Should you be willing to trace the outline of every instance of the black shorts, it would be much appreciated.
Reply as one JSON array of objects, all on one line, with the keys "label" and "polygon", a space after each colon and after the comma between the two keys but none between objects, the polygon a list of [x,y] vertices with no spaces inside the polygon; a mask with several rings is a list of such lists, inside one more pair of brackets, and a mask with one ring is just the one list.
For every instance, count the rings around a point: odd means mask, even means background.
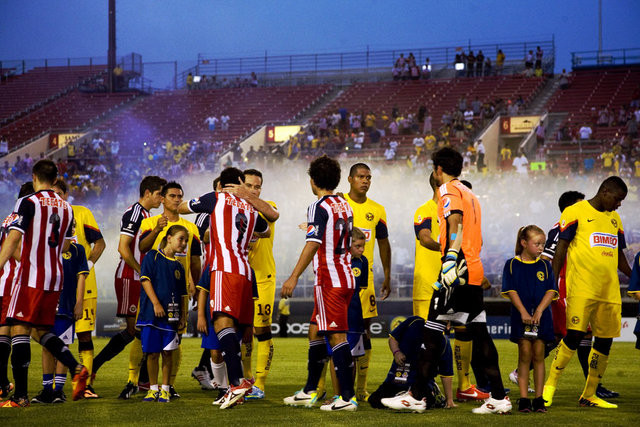
[{"label": "black shorts", "polygon": [[443,323],[449,321],[454,325],[465,325],[471,323],[486,323],[486,314],[483,301],[483,290],[481,286],[471,285],[459,285],[454,288],[446,311],[432,309],[436,298],[432,298],[431,306],[429,311],[428,320]]}]

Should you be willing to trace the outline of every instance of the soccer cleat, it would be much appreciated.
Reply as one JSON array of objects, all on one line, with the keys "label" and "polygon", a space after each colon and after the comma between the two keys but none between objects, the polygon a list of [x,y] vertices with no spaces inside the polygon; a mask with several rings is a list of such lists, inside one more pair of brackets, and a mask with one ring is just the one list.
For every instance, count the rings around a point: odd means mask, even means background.
[{"label": "soccer cleat", "polygon": [[542,397],[538,397],[532,400],[532,409],[534,412],[541,413],[546,413],[547,411],[544,400]]},{"label": "soccer cleat", "polygon": [[170,386],[169,394],[171,399],[179,399],[181,396],[178,394],[173,385]]},{"label": "soccer cleat", "polygon": [[599,384],[596,390],[596,396],[600,398],[605,399],[615,398],[619,397],[619,393],[611,390],[606,389],[602,384]]},{"label": "soccer cleat", "polygon": [[65,393],[61,390],[54,390],[53,394],[53,398],[52,403],[56,404],[59,403],[65,403],[66,401],[66,397]]},{"label": "soccer cleat", "polygon": [[509,373],[509,377],[508,375],[510,381],[515,384],[518,385],[518,374],[517,369],[515,369]]},{"label": "soccer cleat", "polygon": [[147,393],[147,394],[142,400],[145,402],[154,402],[158,401],[160,394],[160,392],[159,391],[155,391],[150,389]]},{"label": "soccer cleat", "polygon": [[223,401],[220,405],[220,409],[224,409],[231,408],[237,404],[245,395],[252,388],[252,384],[249,380],[243,379],[238,386],[230,387],[224,397]]},{"label": "soccer cleat", "polygon": [[87,385],[87,381],[89,376],[89,373],[85,366],[81,365],[79,371],[73,376],[72,399],[74,402],[82,398]]},{"label": "soccer cleat", "polygon": [[486,399],[483,405],[477,408],[472,409],[472,413],[477,414],[505,414],[510,413],[512,409],[512,405],[507,395],[505,398],[501,400],[490,398]]},{"label": "soccer cleat", "polygon": [[3,400],[8,397],[11,392],[13,391],[14,387],[15,386],[11,383],[8,383],[7,385],[0,387],[0,400]]},{"label": "soccer cleat", "polygon": [[553,399],[556,389],[556,387],[547,385],[545,385],[543,389],[543,393],[542,397],[545,401],[546,403],[546,407],[550,407],[552,404]]},{"label": "soccer cleat", "polygon": [[171,398],[169,393],[170,392],[163,389],[161,389],[157,401],[161,403],[169,403]]},{"label": "soccer cleat", "polygon": [[249,400],[264,399],[265,395],[264,391],[263,391],[259,388],[255,386],[252,386],[252,389],[245,396],[246,399]]},{"label": "soccer cleat", "polygon": [[127,384],[118,397],[120,399],[125,399],[125,400],[129,399],[138,392],[138,386],[134,385],[132,382],[128,382]]},{"label": "soccer cleat", "polygon": [[12,396],[11,398],[1,404],[0,407],[4,408],[23,407],[29,407],[30,405],[28,398],[29,397],[20,397]]},{"label": "soccer cleat", "polygon": [[524,413],[528,413],[532,412],[532,404],[530,399],[528,398],[520,398],[518,402],[518,411]]},{"label": "soccer cleat", "polygon": [[210,377],[209,373],[206,369],[202,369],[197,367],[192,370],[191,376],[199,382],[202,390],[213,390],[214,388],[211,377]]},{"label": "soccer cleat", "polygon": [[212,403],[212,405],[217,406],[219,406],[223,403],[225,395],[226,395],[227,389],[220,389],[218,390],[219,392],[218,396]]},{"label": "soccer cleat", "polygon": [[456,398],[458,401],[479,400],[485,400],[489,398],[491,394],[480,391],[476,386],[472,384],[468,389],[462,390],[458,389],[456,393]]},{"label": "soccer cleat", "polygon": [[320,409],[324,411],[356,411],[358,407],[357,402],[354,395],[349,401],[344,401],[340,395],[339,397],[331,402],[321,406]]},{"label": "soccer cleat", "polygon": [[85,390],[84,392],[84,396],[82,396],[86,399],[96,399],[100,398],[100,396],[96,394],[94,390],[91,385],[87,385]]},{"label": "soccer cleat", "polygon": [[308,394],[302,389],[298,391],[292,396],[286,397],[283,400],[286,405],[293,406],[300,406],[311,407],[315,404],[318,399],[318,394],[314,391]]},{"label": "soccer cleat", "polygon": [[53,403],[53,390],[51,389],[42,389],[36,396],[31,399],[31,403],[37,404],[44,403],[44,404]]},{"label": "soccer cleat", "polygon": [[385,398],[381,399],[381,403],[388,408],[401,411],[402,410],[409,410],[413,412],[422,413],[427,409],[426,398],[419,400],[414,398],[410,390],[406,392],[399,393],[395,396],[390,398]]},{"label": "soccer cleat", "polygon": [[596,396],[594,396],[587,398],[581,396],[579,402],[580,406],[585,407],[596,407],[608,409],[614,409],[618,407],[618,405],[610,403]]}]

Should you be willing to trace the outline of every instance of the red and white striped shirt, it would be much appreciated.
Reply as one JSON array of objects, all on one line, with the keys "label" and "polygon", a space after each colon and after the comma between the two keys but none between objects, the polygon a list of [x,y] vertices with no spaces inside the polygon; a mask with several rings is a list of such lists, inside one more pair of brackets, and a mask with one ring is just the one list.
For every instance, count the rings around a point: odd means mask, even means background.
[{"label": "red and white striped shirt", "polygon": [[[143,219],[150,217],[150,212],[138,202],[137,202],[125,211],[122,217],[120,227],[120,234],[129,236],[133,238],[130,244],[130,248],[134,258],[140,265],[142,263],[143,255],[139,248],[139,242],[141,237],[140,228]],[[121,257],[116,272],[116,278],[129,278],[133,277],[134,280],[139,281],[139,273],[127,264]]]},{"label": "red and white striped shirt", "polygon": [[355,280],[352,272],[350,248],[351,244],[351,234],[353,227],[353,212],[348,202],[341,197],[333,195],[323,197],[309,206],[308,211],[308,221],[306,241],[317,242],[320,246],[314,257],[314,270],[316,274],[315,285],[340,288],[355,289]]},{"label": "red and white striped shirt", "polygon": [[222,271],[242,275],[251,280],[252,274],[248,259],[249,242],[254,231],[265,232],[269,229],[268,224],[264,218],[260,217],[257,210],[250,204],[244,200],[232,194],[211,192],[189,202],[189,209],[194,213],[210,213],[210,235],[209,254],[211,262],[211,271]]},{"label": "red and white striped shirt", "polygon": [[[19,263],[11,256],[0,271],[0,297],[9,296],[12,284],[13,284],[17,267]],[[0,228],[0,248],[4,243],[5,239],[9,231],[9,225],[17,218],[17,214],[12,213],[4,219]]]},{"label": "red and white striped shirt", "polygon": [[52,190],[42,190],[18,200],[15,211],[17,216],[8,228],[12,230],[17,230],[23,233],[23,237],[20,264],[16,273],[17,285],[22,287],[26,286],[46,291],[60,291],[63,283],[62,251],[65,238],[72,238],[73,211],[71,205],[64,200]]}]

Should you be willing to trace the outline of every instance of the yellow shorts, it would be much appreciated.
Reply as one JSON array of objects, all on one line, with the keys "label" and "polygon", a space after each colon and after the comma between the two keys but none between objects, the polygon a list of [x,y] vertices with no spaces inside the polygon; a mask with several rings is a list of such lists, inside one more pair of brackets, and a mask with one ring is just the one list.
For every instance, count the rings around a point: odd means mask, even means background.
[{"label": "yellow shorts", "polygon": [[567,329],[571,329],[586,332],[588,327],[591,326],[593,336],[601,338],[614,338],[620,336],[621,326],[621,304],[612,303],[578,297],[568,297],[566,303],[566,309]]},{"label": "yellow shorts", "polygon": [[428,300],[413,300],[413,314],[414,316],[418,316],[426,320],[428,316],[431,299]]},{"label": "yellow shorts", "polygon": [[83,314],[82,318],[76,321],[75,325],[76,333],[91,332],[95,330],[95,326],[97,303],[97,298],[88,298],[83,300]]},{"label": "yellow shorts", "polygon": [[257,283],[258,293],[258,299],[254,299],[254,327],[269,327],[272,323],[273,307],[274,303],[276,286],[275,277],[269,280]]},{"label": "yellow shorts", "polygon": [[366,289],[362,289],[359,294],[361,301],[362,310],[363,314],[363,319],[372,318],[378,316],[376,300],[375,291],[372,284]]}]

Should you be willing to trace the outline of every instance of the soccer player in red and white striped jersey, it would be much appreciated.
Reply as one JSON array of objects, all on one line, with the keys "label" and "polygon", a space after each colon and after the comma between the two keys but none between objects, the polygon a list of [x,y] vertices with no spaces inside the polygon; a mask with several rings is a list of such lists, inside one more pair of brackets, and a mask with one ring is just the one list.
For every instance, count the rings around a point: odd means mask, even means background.
[{"label": "soccer player in red and white striped jersey", "polygon": [[220,407],[225,409],[233,406],[253,386],[248,380],[242,378],[243,374],[240,356],[240,346],[236,336],[238,324],[241,328],[251,327],[253,319],[252,280],[253,273],[248,260],[249,243],[254,232],[269,232],[268,222],[258,214],[262,213],[270,222],[278,218],[278,214],[271,205],[260,199],[244,187],[244,173],[236,168],[227,168],[220,174],[220,182],[224,192],[211,192],[180,205],[179,213],[210,213],[211,311],[214,328],[219,340],[227,368],[230,387]]},{"label": "soccer player in red and white striped jersey", "polygon": [[73,392],[73,400],[79,399],[84,391],[88,374],[86,368],[78,363],[60,338],[49,332],[55,321],[56,308],[63,279],[62,254],[70,244],[73,216],[72,207],[52,190],[58,171],[56,165],[50,160],[40,160],[33,166],[32,175],[35,193],[18,200],[15,210],[17,217],[9,227],[9,232],[0,251],[0,268],[2,268],[22,242],[20,261],[20,265],[16,274],[16,286],[12,289],[8,309],[2,316],[11,325],[12,345],[12,366],[15,383],[15,391],[12,399],[4,403],[3,407],[29,406],[27,385],[30,356],[30,334],[34,333],[41,344],[74,373],[76,382]]},{"label": "soccer player in red and white striped jersey", "polygon": [[[125,317],[127,328],[114,336],[94,360],[92,376],[96,374],[101,366],[121,352],[136,336],[135,325],[141,286],[139,277],[141,264],[143,256],[139,249],[140,227],[143,219],[149,217],[151,209],[159,207],[163,199],[161,192],[166,180],[157,176],[147,176],[142,179],[139,189],[140,199],[126,210],[121,219],[118,249],[121,258],[116,271],[115,280],[115,286],[117,301],[117,317]],[[119,397],[127,400],[138,391],[138,379],[140,363],[143,357],[141,341],[139,339],[132,345],[129,361],[129,376],[127,384]],[[163,218],[164,226],[167,218]]]},{"label": "soccer player in red and white striped jersey", "polygon": [[284,399],[284,404],[312,406],[317,399],[317,387],[327,356],[326,344],[321,334],[326,336],[332,348],[332,355],[340,389],[341,396],[332,402],[321,407],[322,410],[332,411],[341,410],[353,411],[357,409],[352,374],[353,361],[346,335],[348,329],[348,307],[355,289],[355,281],[351,268],[351,232],[353,228],[353,212],[349,204],[345,199],[333,194],[340,181],[340,164],[325,155],[314,160],[311,164],[309,170],[312,191],[319,199],[308,207],[306,244],[291,275],[283,284],[281,294],[283,298],[291,297],[300,277],[312,259],[316,276],[314,290],[315,304],[309,327],[308,379],[305,387],[294,395]]}]

